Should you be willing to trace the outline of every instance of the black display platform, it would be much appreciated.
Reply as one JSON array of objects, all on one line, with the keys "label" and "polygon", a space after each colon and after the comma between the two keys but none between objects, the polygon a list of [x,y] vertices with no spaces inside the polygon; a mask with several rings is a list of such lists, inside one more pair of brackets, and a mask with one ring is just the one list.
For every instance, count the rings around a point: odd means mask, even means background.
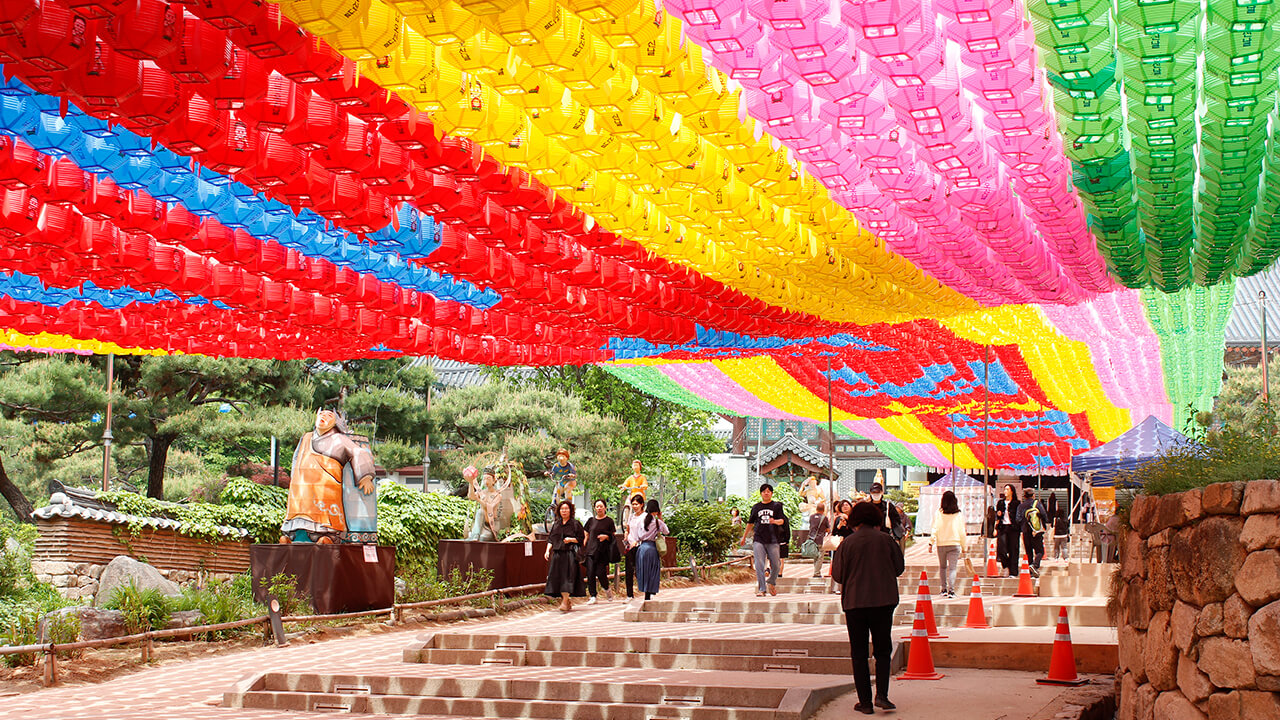
[{"label": "black display platform", "polygon": [[309,596],[316,614],[325,614],[387,608],[394,604],[396,559],[395,548],[390,546],[341,545],[321,545],[305,543],[257,544],[250,547],[250,564],[253,594],[257,602],[266,602],[266,587],[272,578],[282,573],[296,577],[298,589]]},{"label": "black display platform", "polygon": [[[548,570],[548,561],[543,558],[547,543],[544,539],[530,542],[489,542],[458,540],[441,540],[438,547],[438,572],[444,576],[456,567],[464,576],[470,568],[491,570],[494,577],[488,589],[515,587],[545,582]],[[675,566],[677,558],[676,540],[668,537],[668,551],[661,557],[661,565],[666,568]],[[622,536],[618,535],[617,541],[621,550]]]}]

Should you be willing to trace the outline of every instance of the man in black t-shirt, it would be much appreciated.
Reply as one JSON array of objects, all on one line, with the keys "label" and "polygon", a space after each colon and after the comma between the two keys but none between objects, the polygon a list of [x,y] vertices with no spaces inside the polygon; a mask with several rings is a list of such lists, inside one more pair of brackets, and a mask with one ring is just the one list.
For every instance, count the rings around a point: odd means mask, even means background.
[{"label": "man in black t-shirt", "polygon": [[[780,545],[780,535],[786,522],[784,508],[780,502],[773,501],[773,487],[767,483],[760,486],[761,501],[752,506],[741,543],[745,544],[747,536],[754,531],[753,547],[753,556],[757,579],[757,597],[765,596],[767,588],[768,595],[777,595],[776,582],[781,570]],[[766,579],[765,566],[767,560],[769,567],[769,573]]]}]

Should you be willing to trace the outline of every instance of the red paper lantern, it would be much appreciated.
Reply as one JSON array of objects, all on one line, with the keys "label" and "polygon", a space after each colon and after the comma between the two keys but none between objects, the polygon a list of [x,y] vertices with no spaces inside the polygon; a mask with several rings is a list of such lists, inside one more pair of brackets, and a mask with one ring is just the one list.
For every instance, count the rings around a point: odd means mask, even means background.
[{"label": "red paper lantern", "polygon": [[159,0],[131,0],[132,4],[126,14],[113,16],[101,26],[100,33],[119,54],[139,60],[155,60],[172,52],[177,46],[181,30],[180,23],[181,7]]},{"label": "red paper lantern", "polygon": [[39,8],[39,4],[26,0],[0,0],[0,36],[14,35],[27,25]]},{"label": "red paper lantern", "polygon": [[344,134],[348,116],[327,99],[313,95],[304,112],[294,116],[283,131],[284,138],[301,150],[314,152],[323,150],[338,140]]},{"label": "red paper lantern", "polygon": [[63,5],[47,2],[40,6],[40,11],[28,20],[15,41],[21,49],[21,58],[45,79],[52,80],[50,73],[63,72],[78,67],[91,59],[96,38],[96,28],[86,18],[76,15]]},{"label": "red paper lantern", "polygon": [[315,40],[303,44],[278,62],[274,68],[296,83],[303,84],[318,83],[331,76],[341,68],[343,61],[342,56],[321,41]]},{"label": "red paper lantern", "polygon": [[242,27],[228,29],[229,37],[235,44],[264,59],[289,56],[297,52],[308,43],[309,37],[302,29],[281,15],[279,7],[273,4],[266,7],[265,14],[252,24]]},{"label": "red paper lantern", "polygon": [[263,20],[267,13],[267,3],[262,0],[194,0],[185,0],[184,4],[188,6],[193,13],[219,29],[229,30],[254,26]]},{"label": "red paper lantern", "polygon": [[209,169],[224,175],[232,175],[253,167],[257,159],[258,133],[244,122],[232,117],[223,129],[223,141],[206,151],[201,158],[202,164]]},{"label": "red paper lantern", "polygon": [[358,118],[348,117],[339,129],[339,134],[319,150],[318,160],[333,173],[359,175],[373,164],[381,138],[375,127],[367,124]]},{"label": "red paper lantern", "polygon": [[222,109],[239,109],[249,105],[256,105],[268,93],[269,77],[263,60],[231,44],[230,49],[231,54],[226,72],[210,82],[207,94],[214,101],[216,106]]},{"label": "red paper lantern", "polygon": [[65,158],[56,161],[49,166],[45,180],[36,187],[37,193],[45,203],[65,205],[79,205],[87,197],[92,181],[92,176],[82,170],[70,160]]},{"label": "red paper lantern", "polygon": [[123,124],[133,131],[151,135],[146,129],[165,125],[171,122],[181,122],[184,109],[191,93],[186,87],[177,83],[167,71],[145,62],[141,67],[137,93],[119,102],[116,110]]},{"label": "red paper lantern", "polygon": [[185,11],[179,25],[181,37],[175,50],[156,60],[157,64],[171,73],[178,82],[202,85],[227,74],[230,56],[230,43],[226,33],[204,22],[196,16]]},{"label": "red paper lantern", "polygon": [[137,268],[134,284],[140,289],[152,291],[170,288],[175,281],[182,276],[185,263],[185,256],[181,250],[163,245],[155,245],[150,262]]},{"label": "red paper lantern", "polygon": [[308,89],[301,88],[289,79],[275,72],[268,75],[266,92],[261,99],[238,110],[237,115],[240,119],[264,132],[282,133],[295,117],[305,117],[311,93]]},{"label": "red paper lantern", "polygon": [[140,71],[139,61],[115,52],[103,39],[94,44],[92,57],[88,62],[62,73],[61,78],[65,85],[80,98],[87,111],[98,117],[103,112],[113,112],[123,100],[127,100],[139,91]]},{"label": "red paper lantern", "polygon": [[42,209],[45,205],[32,193],[26,189],[0,191],[0,236],[11,238],[19,238],[35,232],[38,227]]},{"label": "red paper lantern", "polygon": [[230,120],[228,113],[215,107],[212,101],[200,93],[190,93],[186,99],[182,110],[178,112],[171,122],[159,130],[156,136],[169,150],[182,155],[198,155],[215,149],[227,141],[227,126]]},{"label": "red paper lantern", "polygon": [[0,136],[0,187],[8,189],[23,189],[32,187],[42,182],[48,165],[48,157],[38,152],[28,145],[9,136]]},{"label": "red paper lantern", "polygon": [[257,181],[265,187],[273,187],[287,184],[303,173],[306,164],[303,153],[285,140],[280,135],[272,133],[262,133],[259,137],[259,150],[253,173]]}]

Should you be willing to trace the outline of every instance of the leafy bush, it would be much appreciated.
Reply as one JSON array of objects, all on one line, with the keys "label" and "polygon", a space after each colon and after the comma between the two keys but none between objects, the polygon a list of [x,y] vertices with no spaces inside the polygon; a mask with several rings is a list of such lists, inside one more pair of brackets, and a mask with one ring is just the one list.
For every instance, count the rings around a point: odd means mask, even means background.
[{"label": "leafy bush", "polygon": [[133,582],[114,590],[104,607],[121,611],[124,616],[124,623],[128,632],[134,634],[163,628],[171,616],[169,600],[155,588],[139,589]]},{"label": "leafy bush", "polygon": [[[198,502],[180,503],[161,501],[128,491],[111,491],[98,494],[100,499],[114,504],[121,512],[142,517],[161,517],[177,520],[182,523],[180,531],[189,536],[217,539],[221,537],[217,527],[226,526],[244,528],[256,542],[275,542],[279,537],[279,528],[283,521],[287,492],[283,489],[254,483],[246,478],[230,477],[222,489],[219,504]],[[141,529],[141,525],[130,528],[136,532]]]},{"label": "leafy bush", "polygon": [[1280,439],[1277,435],[1277,423],[1274,411],[1264,406],[1264,419],[1253,424],[1239,423],[1211,431],[1201,428],[1191,428],[1189,434],[1198,444],[1172,448],[1163,456],[1141,466],[1131,477],[1118,479],[1117,486],[1132,485],[1140,486],[1146,495],[1160,495],[1174,493],[1219,482],[1231,482],[1280,477]]},{"label": "leafy bush", "polygon": [[[482,592],[489,589],[493,580],[493,571],[489,569],[469,567],[465,573],[458,568],[454,568],[446,575],[442,577],[438,575],[434,564],[415,560],[401,567],[400,577],[404,582],[404,589],[398,598],[400,602],[418,602],[436,600]],[[469,601],[474,605],[482,605],[488,603],[488,598]]]},{"label": "leafy bush", "polygon": [[297,580],[295,576],[289,574],[281,573],[272,577],[268,582],[266,588],[268,594],[275,597],[279,601],[281,615],[286,617],[290,616],[309,615],[313,613],[313,607],[309,597],[297,587]]},{"label": "leafy bush", "polygon": [[905,512],[912,515],[918,512],[919,508],[919,495],[906,492],[900,489],[890,489],[884,494],[887,498]]},{"label": "leafy bush", "polygon": [[[0,516],[0,642],[9,645],[22,645],[36,643],[38,619],[44,614],[65,606],[67,602],[52,585],[39,581],[31,569],[30,557],[37,533],[34,526],[13,522]],[[9,655],[3,657],[6,665],[13,666],[33,663],[36,657]]]},{"label": "leafy bush", "polygon": [[439,540],[463,537],[478,505],[474,502],[447,494],[413,490],[397,483],[385,482],[378,486],[378,530],[380,543],[397,547],[397,564],[405,565],[419,561],[428,565],[433,564]]},{"label": "leafy bush", "polygon": [[[4,626],[0,628],[0,639],[5,645],[16,646],[36,644],[38,640],[38,613],[28,611],[10,616]],[[2,656],[4,664],[9,667],[17,667],[34,665],[36,658],[35,653],[16,653]]]},{"label": "leafy bush", "polygon": [[[201,615],[200,624],[221,624],[264,615],[266,610],[256,603],[252,596],[251,578],[248,573],[241,573],[228,582],[215,580],[203,588],[191,586],[184,588],[180,597],[174,600],[171,605],[175,611],[197,610]],[[207,639],[223,638],[250,631],[252,626],[230,630],[207,633]]]},{"label": "leafy bush", "polygon": [[730,549],[735,546],[741,531],[732,526],[730,515],[731,506],[726,503],[710,503],[686,502],[677,506],[665,520],[673,536],[677,539],[681,548],[704,564],[722,561]]},{"label": "leafy bush", "polygon": [[[80,638],[81,628],[81,622],[77,615],[68,613],[49,617],[47,624],[47,640],[54,644],[68,644],[76,642]],[[57,652],[59,657],[77,657],[83,654],[83,650],[71,650]]]}]

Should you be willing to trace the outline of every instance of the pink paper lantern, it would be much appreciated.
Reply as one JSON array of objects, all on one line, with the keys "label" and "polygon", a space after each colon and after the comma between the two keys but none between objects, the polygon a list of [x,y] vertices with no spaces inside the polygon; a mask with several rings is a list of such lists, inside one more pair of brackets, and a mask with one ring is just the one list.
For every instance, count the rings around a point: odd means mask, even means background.
[{"label": "pink paper lantern", "polygon": [[830,0],[753,0],[747,4],[747,12],[776,31],[797,30],[808,28],[818,23],[830,11]]}]

